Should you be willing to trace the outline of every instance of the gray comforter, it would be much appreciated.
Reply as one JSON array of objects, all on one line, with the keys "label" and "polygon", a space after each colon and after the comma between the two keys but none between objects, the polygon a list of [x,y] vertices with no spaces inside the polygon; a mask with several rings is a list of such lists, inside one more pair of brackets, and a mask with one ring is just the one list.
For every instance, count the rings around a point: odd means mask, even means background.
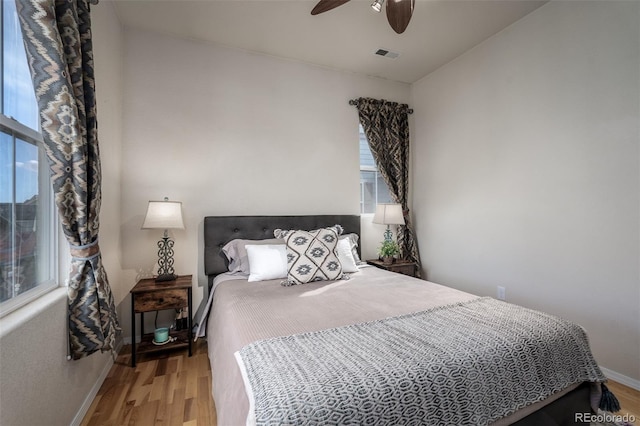
[{"label": "gray comforter", "polygon": [[[370,267],[352,275],[351,279],[344,281],[312,283],[293,287],[282,287],[279,280],[254,283],[241,279],[222,282],[213,293],[207,329],[208,348],[213,371],[213,391],[219,426],[240,425],[246,422],[249,411],[249,402],[239,367],[233,353],[258,340],[322,330],[418,312],[441,306],[479,299],[476,296],[432,283]],[[517,420],[537,408],[535,404],[509,417],[508,421]],[[570,390],[572,386],[553,395],[549,400],[556,398]]]},{"label": "gray comforter", "polygon": [[577,383],[585,381],[597,382],[605,379],[592,356],[584,330],[578,326],[556,317],[489,298],[483,298],[407,315],[320,331],[258,341],[244,347],[236,356],[243,372],[255,423],[259,425],[357,425],[370,424],[393,425],[487,425]]}]

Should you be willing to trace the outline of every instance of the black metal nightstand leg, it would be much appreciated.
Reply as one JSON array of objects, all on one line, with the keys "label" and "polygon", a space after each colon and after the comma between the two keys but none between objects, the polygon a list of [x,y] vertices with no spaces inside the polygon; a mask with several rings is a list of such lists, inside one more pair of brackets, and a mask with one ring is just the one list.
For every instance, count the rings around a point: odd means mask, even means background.
[{"label": "black metal nightstand leg", "polygon": [[190,358],[192,355],[193,331],[192,328],[193,328],[192,319],[193,312],[192,311],[192,289],[188,288],[188,330],[188,340],[189,338],[188,347],[188,354]]},{"label": "black metal nightstand leg", "polygon": [[135,368],[136,364],[136,337],[135,332],[136,328],[135,319],[135,306],[134,302],[135,296],[133,293],[131,296],[131,326],[132,324],[131,333],[132,338],[131,347],[131,357],[132,367]]}]

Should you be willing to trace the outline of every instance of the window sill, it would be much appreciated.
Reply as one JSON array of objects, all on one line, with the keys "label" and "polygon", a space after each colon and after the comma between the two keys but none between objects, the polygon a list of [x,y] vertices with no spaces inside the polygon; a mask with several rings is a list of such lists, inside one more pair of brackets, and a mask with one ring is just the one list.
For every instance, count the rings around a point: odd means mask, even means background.
[{"label": "window sill", "polygon": [[0,338],[12,332],[40,314],[59,301],[67,297],[67,287],[59,287],[43,295],[10,313],[0,319]]}]

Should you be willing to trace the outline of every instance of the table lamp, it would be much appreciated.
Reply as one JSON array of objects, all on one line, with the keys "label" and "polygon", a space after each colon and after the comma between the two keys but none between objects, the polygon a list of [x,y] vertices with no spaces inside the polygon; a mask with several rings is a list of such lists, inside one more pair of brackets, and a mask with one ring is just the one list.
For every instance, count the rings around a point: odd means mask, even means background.
[{"label": "table lamp", "polygon": [[392,233],[390,229],[390,225],[404,225],[405,223],[401,204],[378,204],[373,218],[373,223],[380,224],[386,224],[387,228],[384,234],[385,241],[392,241]]},{"label": "table lamp", "polygon": [[158,275],[155,282],[172,281],[178,277],[174,273],[173,262],[174,264],[173,251],[174,241],[168,237],[168,229],[184,229],[182,213],[182,203],[177,201],[170,201],[165,197],[164,201],[149,201],[148,207],[142,227],[142,229],[164,229],[163,237],[158,242]]}]

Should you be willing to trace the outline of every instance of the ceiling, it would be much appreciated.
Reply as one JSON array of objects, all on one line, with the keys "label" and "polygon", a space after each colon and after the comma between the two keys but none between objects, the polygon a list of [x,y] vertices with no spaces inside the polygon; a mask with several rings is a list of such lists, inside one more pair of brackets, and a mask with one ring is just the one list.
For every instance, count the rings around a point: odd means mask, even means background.
[{"label": "ceiling", "polygon": [[[408,83],[413,83],[534,10],[546,1],[514,0],[417,0],[411,22],[403,34],[396,34],[388,24],[385,12],[375,13],[370,6],[371,0],[353,0],[330,11],[315,16],[309,15],[316,1],[296,0],[119,0],[113,2],[123,27],[154,31],[293,60]],[[373,54],[380,48],[399,53],[399,58],[391,59]]]}]

